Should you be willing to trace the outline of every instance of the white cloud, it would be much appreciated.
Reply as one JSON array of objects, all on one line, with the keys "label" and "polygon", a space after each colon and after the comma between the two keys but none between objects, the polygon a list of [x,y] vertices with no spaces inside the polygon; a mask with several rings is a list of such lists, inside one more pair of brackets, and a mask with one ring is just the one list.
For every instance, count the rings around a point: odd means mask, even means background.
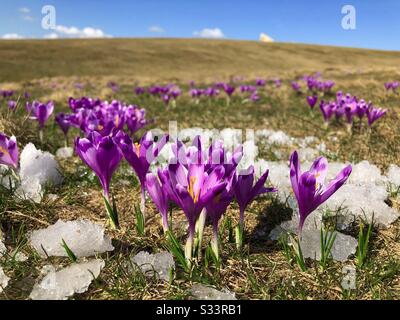
[{"label": "white cloud", "polygon": [[210,28],[204,28],[203,30],[199,31],[194,31],[193,34],[194,36],[202,38],[209,38],[216,39],[225,38],[225,36],[221,29],[217,28],[212,29]]},{"label": "white cloud", "polygon": [[58,39],[59,37],[60,36],[56,33],[49,33],[51,34],[47,34],[42,37],[45,39]]},{"label": "white cloud", "polygon": [[32,16],[28,15],[24,15],[23,17],[22,15],[22,19],[26,21],[34,21],[34,18]]},{"label": "white cloud", "polygon": [[5,34],[0,38],[8,40],[13,40],[24,39],[25,37],[20,35],[16,33],[7,33],[9,34]]},{"label": "white cloud", "polygon": [[103,38],[110,37],[112,36],[105,34],[101,29],[91,28],[93,27],[88,27],[81,29],[74,27],[68,27],[60,25],[57,25],[54,30],[57,33],[61,35],[66,37],[77,38]]},{"label": "white cloud", "polygon": [[154,33],[164,33],[165,31],[162,27],[155,25],[154,25],[148,28],[148,30],[149,32]]},{"label": "white cloud", "polygon": [[22,13],[27,14],[31,12],[30,8],[24,7],[22,7],[17,10]]},{"label": "white cloud", "polygon": [[274,39],[267,35],[268,34],[262,33],[261,33],[259,37],[259,40],[262,42],[274,42]]}]

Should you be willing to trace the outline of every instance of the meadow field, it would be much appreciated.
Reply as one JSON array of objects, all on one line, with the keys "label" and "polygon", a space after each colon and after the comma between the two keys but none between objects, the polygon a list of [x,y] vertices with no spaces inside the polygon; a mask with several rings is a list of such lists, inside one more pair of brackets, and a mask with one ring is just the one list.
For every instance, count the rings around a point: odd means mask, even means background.
[{"label": "meadow field", "polygon": [[[400,299],[400,182],[396,185],[396,171],[400,163],[399,92],[385,89],[385,82],[400,81],[400,52],[394,52],[298,44],[243,41],[189,39],[95,39],[89,40],[46,40],[0,41],[0,90],[13,90],[13,96],[0,98],[0,132],[16,138],[20,152],[31,142],[37,148],[55,155],[64,145],[64,136],[54,119],[57,113],[71,113],[68,98],[92,97],[105,101],[117,100],[146,109],[146,118],[153,120],[133,136],[136,143],[147,130],[156,128],[168,132],[172,120],[192,140],[196,132],[225,131],[226,136],[235,135],[234,129],[243,130],[250,129],[259,134],[256,157],[248,161],[258,168],[264,165],[270,169],[268,184],[282,190],[256,198],[246,209],[243,247],[238,249],[233,238],[239,217],[239,205],[233,201],[221,220],[219,232],[220,260],[216,261],[208,249],[212,233],[211,223],[206,223],[203,242],[198,259],[187,269],[174,252],[176,268],[172,270],[168,281],[147,275],[129,265],[130,258],[142,251],[153,253],[172,251],[170,239],[164,234],[156,206],[147,197],[145,226],[141,229],[138,209],[141,195],[140,182],[126,161],[122,162],[112,179],[111,188],[118,210],[120,229],[114,230],[108,223],[101,192],[102,188],[96,177],[76,154],[69,157],[55,156],[63,182],[56,185],[46,184],[40,200],[20,199],[16,194],[19,185],[10,186],[4,172],[0,189],[0,245],[3,237],[4,249],[0,264],[8,282],[0,282],[0,299],[28,299],[34,287],[43,277],[43,267],[50,265],[59,270],[77,262],[72,252],[63,256],[41,255],[32,245],[30,238],[33,231],[51,226],[59,220],[67,221],[86,219],[103,226],[115,249],[95,255],[105,263],[102,269],[87,289],[72,295],[71,299],[192,299],[192,284],[208,285],[241,299]],[[357,203],[349,211],[324,209],[323,228],[355,240],[357,249],[343,259],[335,259],[329,254],[323,262],[310,258],[300,258],[295,245],[271,237],[271,232],[283,222],[293,219],[296,209],[289,200],[290,192],[284,194],[291,182],[280,171],[283,166],[289,175],[289,158],[294,149],[299,151],[303,171],[319,155],[338,166],[351,162],[353,169],[349,184],[356,191],[368,184],[367,194],[348,193],[342,196],[347,201]],[[388,110],[386,114],[370,126],[355,116],[351,129],[342,118],[325,125],[319,106],[321,101],[336,100],[338,90]],[[33,101],[54,101],[54,111],[43,130],[43,139],[40,139],[37,123],[29,117],[25,105]],[[171,229],[178,242],[185,244],[187,223],[182,210],[174,206]],[[193,88],[209,88],[222,81],[237,89],[229,99],[221,88],[217,96],[193,98]],[[181,91],[176,100],[149,93],[151,86],[172,84]],[[315,91],[308,89],[304,75],[335,82],[332,89]],[[360,209],[370,212],[364,217],[360,214],[343,228],[336,216],[347,215]],[[355,285],[349,289],[342,285],[345,266],[355,271]],[[74,137],[83,135],[78,129],[70,128],[67,141],[69,147],[74,147]],[[250,92],[240,86],[256,86],[257,99],[251,99]],[[313,109],[308,105],[306,97],[315,95],[319,100]],[[7,107],[8,100],[15,100],[16,108]],[[300,84],[300,90],[293,90],[293,81]],[[265,80],[264,84],[256,85],[257,78]],[[251,145],[243,152],[255,152]],[[383,196],[381,201],[374,195],[375,191]],[[145,90],[139,94],[134,90],[139,87]]]}]

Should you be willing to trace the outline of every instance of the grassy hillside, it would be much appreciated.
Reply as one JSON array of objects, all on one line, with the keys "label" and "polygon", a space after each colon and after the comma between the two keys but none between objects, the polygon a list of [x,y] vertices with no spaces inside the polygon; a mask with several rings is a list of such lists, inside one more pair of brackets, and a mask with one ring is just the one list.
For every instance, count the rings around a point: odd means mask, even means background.
[{"label": "grassy hillside", "polygon": [[282,71],[321,70],[340,68],[353,70],[371,68],[385,68],[398,67],[400,63],[400,53],[371,50],[282,43],[265,43],[246,41],[187,39],[97,39],[95,40],[46,40],[0,41],[0,81],[5,82],[35,79],[44,77],[65,76],[132,76],[140,80],[208,79],[233,75],[254,75],[267,73],[271,75]]}]

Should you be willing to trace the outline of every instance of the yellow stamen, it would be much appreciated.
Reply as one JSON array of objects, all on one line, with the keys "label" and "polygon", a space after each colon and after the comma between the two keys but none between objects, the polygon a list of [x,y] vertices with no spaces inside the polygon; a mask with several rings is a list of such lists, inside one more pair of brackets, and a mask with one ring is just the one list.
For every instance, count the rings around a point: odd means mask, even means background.
[{"label": "yellow stamen", "polygon": [[0,152],[8,156],[10,156],[10,153],[8,152],[9,151],[4,148],[0,146]]},{"label": "yellow stamen", "polygon": [[198,201],[199,195],[199,191],[196,195],[194,192],[194,184],[196,183],[197,179],[197,178],[192,176],[191,178],[190,176],[190,183],[189,181],[188,191],[194,202],[195,203],[199,202]]},{"label": "yellow stamen", "polygon": [[98,125],[97,129],[100,131],[103,130],[104,127],[102,125]]},{"label": "yellow stamen", "polygon": [[[318,189],[319,189],[321,185],[316,180],[316,185],[315,188]],[[321,173],[319,172],[318,171],[315,175],[315,177],[316,179],[317,180]]]},{"label": "yellow stamen", "polygon": [[140,156],[140,149],[141,145],[138,143],[134,143],[134,146],[136,150],[136,154],[139,158]]},{"label": "yellow stamen", "polygon": [[118,127],[119,123],[119,115],[117,115],[115,121],[115,127]]}]

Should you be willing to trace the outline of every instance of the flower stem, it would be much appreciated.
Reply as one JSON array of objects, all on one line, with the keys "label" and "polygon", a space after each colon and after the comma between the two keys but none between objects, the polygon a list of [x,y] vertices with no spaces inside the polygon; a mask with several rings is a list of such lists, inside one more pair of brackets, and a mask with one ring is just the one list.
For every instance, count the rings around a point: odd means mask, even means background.
[{"label": "flower stem", "polygon": [[197,251],[198,258],[200,259],[201,257],[201,250],[203,233],[207,214],[206,209],[203,209],[196,223],[195,232],[196,230],[196,236],[195,247]]},{"label": "flower stem", "polygon": [[192,258],[193,244],[194,232],[192,228],[190,228],[189,233],[189,235],[186,242],[185,249],[185,257],[187,261],[189,268],[190,268],[192,262]]},{"label": "flower stem", "polygon": [[217,260],[218,262],[219,260],[219,247],[218,230],[218,224],[214,224],[216,225],[213,225],[213,235],[211,241],[211,247],[214,253]]},{"label": "flower stem", "polygon": [[108,215],[110,224],[112,229],[115,230],[119,229],[118,214],[114,208],[114,202],[112,207],[110,204],[109,197],[109,195],[107,194],[103,194],[104,204],[105,202],[106,211]]},{"label": "flower stem", "polygon": [[141,188],[141,201],[140,208],[144,219],[145,221],[145,199],[146,201],[145,196],[145,188],[143,185]]},{"label": "flower stem", "polygon": [[43,144],[43,129],[40,129],[39,132],[39,136],[41,144]]},{"label": "flower stem", "polygon": [[169,231],[168,217],[168,213],[164,214],[162,216],[162,223],[164,234],[167,233],[168,229]]}]

